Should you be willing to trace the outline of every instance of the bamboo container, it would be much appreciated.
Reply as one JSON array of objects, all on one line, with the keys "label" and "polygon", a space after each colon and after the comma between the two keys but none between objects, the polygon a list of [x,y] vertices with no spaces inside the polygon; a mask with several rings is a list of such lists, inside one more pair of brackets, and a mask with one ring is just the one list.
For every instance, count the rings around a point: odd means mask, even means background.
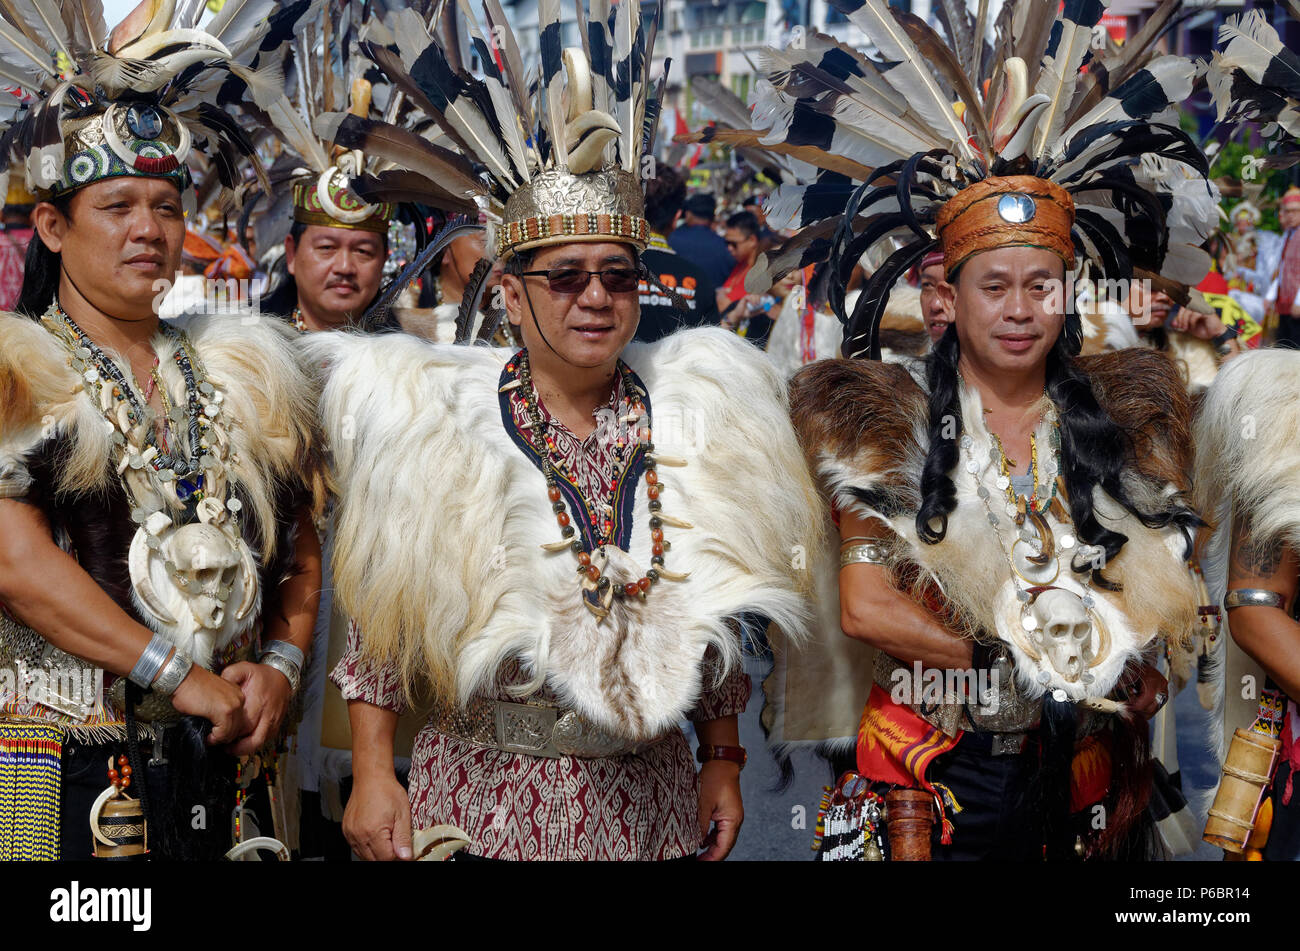
[{"label": "bamboo container", "polygon": [[1254,829],[1261,802],[1267,793],[1280,748],[1280,740],[1253,731],[1237,728],[1224,763],[1222,779],[1206,824],[1202,840],[1236,854],[1242,853]]}]

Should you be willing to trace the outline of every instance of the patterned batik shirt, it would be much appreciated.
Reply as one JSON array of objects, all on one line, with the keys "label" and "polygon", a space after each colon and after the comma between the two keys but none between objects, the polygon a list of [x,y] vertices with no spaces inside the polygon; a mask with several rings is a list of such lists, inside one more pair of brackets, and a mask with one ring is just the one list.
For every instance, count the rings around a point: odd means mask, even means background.
[{"label": "patterned batik shirt", "polygon": [[[572,757],[544,758],[486,748],[439,732],[426,723],[414,744],[409,787],[414,830],[448,822],[466,832],[472,841],[467,851],[484,857],[513,860],[667,860],[695,853],[702,843],[698,818],[698,777],[693,756],[683,732],[675,727],[658,743],[633,755],[590,759]],[[619,375],[608,404],[595,411],[596,429],[582,439],[539,406],[550,427],[555,453],[588,501],[609,500],[622,469],[615,420],[627,414],[628,401]],[[395,667],[363,660],[360,631],[351,624],[345,654],[331,676],[346,700],[361,700],[395,712],[403,711],[400,682]],[[742,713],[752,690],[749,676],[737,667],[715,686],[710,686],[687,717],[696,723]],[[500,669],[494,699],[518,702],[506,689],[528,680],[515,660]],[[528,421],[526,403],[517,389],[511,393],[512,417],[517,428]],[[531,699],[559,706],[556,696],[545,684]],[[705,685],[715,684],[710,657],[706,659]]]}]

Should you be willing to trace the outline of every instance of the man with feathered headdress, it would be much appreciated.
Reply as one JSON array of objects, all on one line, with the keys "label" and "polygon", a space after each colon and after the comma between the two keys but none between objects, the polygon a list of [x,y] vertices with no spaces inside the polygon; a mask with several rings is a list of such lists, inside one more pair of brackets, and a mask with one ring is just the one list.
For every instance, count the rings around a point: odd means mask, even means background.
[{"label": "man with feathered headdress", "polygon": [[[754,116],[763,144],[824,168],[818,180],[772,201],[795,200],[803,229],[764,264],[770,273],[830,256],[832,304],[845,325],[844,359],[813,364],[791,381],[792,417],[840,528],[841,552],[819,574],[824,639],[781,656],[768,688],[773,739],[788,748],[803,741],[856,750],[856,773],[832,794],[822,851],[839,856],[1047,859],[1134,854],[1150,783],[1145,721],[1167,698],[1166,682],[1155,669],[1162,642],[1188,636],[1198,604],[1187,562],[1196,516],[1187,501],[1189,403],[1167,359],[1141,350],[1080,359],[1082,333],[1072,281],[1082,258],[1096,277],[1127,284],[1136,274],[1177,294],[1204,274],[1209,261],[1198,247],[1215,224],[1215,199],[1202,152],[1162,112],[1191,93],[1195,64],[1148,53],[1170,9],[1122,49],[1093,47],[1101,2],[1020,0],[1003,6],[992,50],[964,8],[944,9],[951,47],[919,19],[878,0],[836,0],[836,6],[872,39],[879,60],[812,33],[800,49],[765,52],[768,77],[758,83]],[[941,251],[952,322],[917,371],[876,361],[880,314],[898,278],[936,249]],[[877,243],[891,249],[848,313],[843,287],[858,258]]]},{"label": "man with feathered headdress", "polygon": [[[313,121],[338,105],[363,118],[370,114],[373,90],[355,53],[356,43],[372,29],[384,29],[359,6],[312,3],[290,41],[268,47],[249,63],[249,95],[237,104],[246,119],[279,139],[286,150],[274,169],[275,186],[289,192],[292,224],[284,240],[283,275],[263,303],[264,309],[289,320],[301,332],[357,327],[379,293],[388,254],[388,232],[398,208],[393,202],[367,202],[349,187],[349,181],[375,164],[359,151],[333,147],[313,131]],[[295,78],[286,90],[286,76]]]},{"label": "man with feathered headdress", "polygon": [[[159,321],[156,308],[178,267],[194,192],[186,160],[205,141],[228,188],[247,139],[209,99],[268,34],[293,22],[270,3],[229,4],[204,33],[193,28],[203,4],[144,2],[108,36],[98,3],[41,3],[0,24],[0,73],[30,94],[6,128],[4,162],[34,190],[36,233],[17,313],[0,317],[0,667],[9,675],[0,709],[0,856],[31,858],[110,856],[218,857],[231,847],[226,817],[235,806],[236,755],[252,753],[276,733],[296,687],[319,590],[319,555],[309,512],[322,480],[315,458],[314,395],[287,332],[250,314],[199,314],[175,323]],[[226,748],[205,755],[203,739]],[[207,823],[194,828],[195,809],[202,809]]]},{"label": "man with feathered headdress", "polygon": [[[742,818],[737,718],[750,693],[740,662],[739,617],[761,613],[797,633],[806,621],[801,553],[815,543],[814,491],[787,419],[783,382],[760,353],[718,328],[684,330],[654,344],[635,344],[642,251],[649,238],[642,190],[659,101],[647,75],[654,24],[642,22],[636,0],[594,4],[579,30],[585,50],[560,50],[559,2],[541,3],[540,105],[531,103],[518,48],[496,0],[486,2],[496,48],[490,50],[472,15],[465,18],[486,76],[480,81],[455,70],[414,13],[398,52],[373,45],[367,51],[394,83],[457,143],[457,153],[379,125],[341,118],[334,140],[394,159],[404,190],[453,191],[485,206],[490,254],[503,260],[502,297],[525,348],[446,347],[399,336],[316,335],[307,345],[328,366],[322,404],[340,496],[334,563],[337,596],[354,622],[347,653],[333,676],[351,705],[355,784],[343,825],[356,852],[368,860],[442,854],[462,845],[473,856],[504,859],[635,859],[722,858],[732,849]],[[419,694],[430,695],[432,710],[413,751],[409,797],[393,775],[392,742],[398,710]],[[695,722],[696,758],[676,724],[687,716]],[[467,304],[457,339],[474,336]]]}]

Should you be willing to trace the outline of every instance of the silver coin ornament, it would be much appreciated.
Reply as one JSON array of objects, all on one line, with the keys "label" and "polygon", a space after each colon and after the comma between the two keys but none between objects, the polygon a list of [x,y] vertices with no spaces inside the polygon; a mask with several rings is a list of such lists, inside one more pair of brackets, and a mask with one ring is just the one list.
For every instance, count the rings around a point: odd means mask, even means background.
[{"label": "silver coin ornament", "polygon": [[1007,222],[1016,224],[1025,223],[1033,219],[1036,214],[1036,205],[1034,200],[1031,196],[1021,193],[1004,194],[998,201],[997,210],[1000,217]]}]

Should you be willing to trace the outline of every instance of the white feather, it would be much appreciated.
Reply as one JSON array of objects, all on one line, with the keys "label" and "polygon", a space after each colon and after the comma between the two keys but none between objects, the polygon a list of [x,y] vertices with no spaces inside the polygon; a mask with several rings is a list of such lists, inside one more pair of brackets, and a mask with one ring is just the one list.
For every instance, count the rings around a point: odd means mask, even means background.
[{"label": "white feather", "polygon": [[864,4],[850,15],[849,19],[866,33],[876,46],[882,58],[896,65],[882,72],[883,78],[907,100],[913,112],[929,126],[937,137],[961,159],[973,162],[977,157],[967,140],[969,133],[954,111],[950,101],[914,44],[889,11],[887,0],[867,0]]},{"label": "white feather", "polygon": [[1034,87],[1034,93],[1048,95],[1048,105],[1039,119],[1038,134],[1035,139],[1031,155],[1036,158],[1042,155],[1047,147],[1059,140],[1073,97],[1084,58],[1089,50],[1093,35],[1091,27],[1061,19],[1062,32],[1053,56],[1043,56],[1041,72]]}]

